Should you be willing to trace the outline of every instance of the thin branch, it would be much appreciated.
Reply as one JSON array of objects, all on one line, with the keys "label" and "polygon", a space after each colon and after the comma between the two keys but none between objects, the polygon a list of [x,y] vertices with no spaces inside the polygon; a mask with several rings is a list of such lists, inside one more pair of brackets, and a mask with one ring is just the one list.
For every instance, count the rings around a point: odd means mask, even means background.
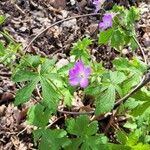
[{"label": "thin branch", "polygon": [[25,12],[16,4],[14,4],[15,8],[23,15],[25,15]]},{"label": "thin branch", "polygon": [[99,15],[102,13],[92,13],[90,14],[78,15],[63,19],[56,22],[48,26],[48,27],[44,29],[35,36],[30,42],[27,47],[26,46],[24,50],[26,50],[27,51],[31,45],[39,36],[45,32],[50,28],[63,22],[68,21],[72,19],[84,17],[93,16]]},{"label": "thin branch", "polygon": [[133,35],[132,37],[135,42],[138,46],[143,56],[143,58],[146,65],[147,63],[147,59],[143,49],[135,36]]}]

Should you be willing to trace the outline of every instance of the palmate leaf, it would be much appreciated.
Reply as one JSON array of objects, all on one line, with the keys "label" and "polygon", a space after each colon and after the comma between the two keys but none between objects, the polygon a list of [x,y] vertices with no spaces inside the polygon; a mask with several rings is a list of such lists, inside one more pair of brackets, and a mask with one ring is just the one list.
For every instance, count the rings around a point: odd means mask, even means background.
[{"label": "palmate leaf", "polygon": [[67,133],[67,132],[62,129],[57,129],[53,130],[49,129],[42,129],[44,128],[36,130],[33,133],[35,142],[39,141],[38,149],[41,150],[60,150],[60,149],[65,147],[70,144],[70,140],[66,137]]},{"label": "palmate leaf", "polygon": [[33,106],[29,109],[28,113],[28,117],[27,121],[28,123],[38,127],[45,127],[48,123],[49,119],[51,115],[51,110],[50,110],[47,108],[46,108],[40,104],[37,104]]},{"label": "palmate leaf", "polygon": [[[67,122],[67,131],[71,134],[79,136],[83,136],[84,137],[86,135],[91,135],[96,134],[96,133],[98,129],[98,125],[97,121],[95,121],[89,124],[90,121],[88,117],[86,116],[80,116],[82,117],[78,117],[75,121],[75,119],[69,119]],[[81,128],[82,127],[84,128]]]},{"label": "palmate leaf", "polygon": [[125,58],[121,58],[113,60],[113,63],[118,71],[122,71],[126,72],[125,71],[127,72],[136,73],[140,75],[144,73],[145,72],[147,68],[146,64],[145,64],[137,58],[135,57],[133,57],[132,60],[129,61],[129,60]]},{"label": "palmate leaf", "polygon": [[22,58],[24,59],[21,59],[20,63],[21,69],[23,66],[23,68],[27,67],[31,67],[31,66],[35,68],[40,64],[41,64],[42,60],[43,59],[39,56],[30,55],[26,55]]},{"label": "palmate leaf", "polygon": [[67,129],[68,133],[72,135],[76,135],[78,137],[72,139],[72,143],[65,149],[67,150],[71,150],[69,149],[76,150],[80,148],[82,150],[91,150],[91,149],[95,150],[99,150],[100,147],[106,147],[107,139],[104,135],[100,135],[96,134],[98,130],[98,122],[96,121],[90,122],[89,118],[86,116],[81,116],[74,119],[68,119],[66,123],[67,125]]},{"label": "palmate leaf", "polygon": [[86,37],[84,38],[81,40],[80,40],[76,43],[74,45],[71,51],[71,55],[73,55],[77,58],[75,59],[81,59],[82,58],[84,60],[88,60],[86,59],[90,58],[90,54],[88,50],[88,46],[92,44],[92,40],[90,38]]},{"label": "palmate leaf", "polygon": [[145,144],[141,143],[141,136],[143,136],[143,132],[141,132],[141,129],[138,129],[134,130],[135,131],[128,133],[130,134],[123,132],[125,131],[119,130],[117,132],[117,139],[119,143],[120,141],[120,144],[110,144],[111,150],[121,149],[122,150],[122,149],[125,150],[148,150],[150,149],[150,145],[149,144]]},{"label": "palmate leaf", "polygon": [[56,111],[58,103],[59,98],[60,100],[60,95],[58,90],[59,86],[53,81],[57,81],[61,82],[60,77],[61,76],[57,75],[56,71],[53,72],[55,61],[56,60],[50,59],[46,59],[39,57],[27,55],[21,61],[21,65],[16,69],[18,69],[14,75],[13,77],[13,81],[18,82],[20,82],[27,81],[27,85],[26,85],[21,89],[17,91],[15,103],[17,105],[19,105],[23,103],[28,101],[31,96],[33,91],[36,87],[37,83],[38,84],[42,86],[42,94],[43,98],[41,102],[47,107],[54,112]]},{"label": "palmate leaf", "polygon": [[150,145],[149,144],[145,144],[139,143],[137,145],[132,147],[132,150],[149,150],[150,149]]}]

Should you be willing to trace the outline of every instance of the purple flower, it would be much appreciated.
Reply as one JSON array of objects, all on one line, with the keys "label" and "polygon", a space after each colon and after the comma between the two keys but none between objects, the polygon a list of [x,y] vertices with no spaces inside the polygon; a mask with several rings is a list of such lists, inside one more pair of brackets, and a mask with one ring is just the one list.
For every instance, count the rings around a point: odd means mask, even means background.
[{"label": "purple flower", "polygon": [[91,68],[89,67],[85,67],[82,61],[80,60],[76,62],[74,66],[74,68],[70,69],[69,72],[69,81],[70,85],[74,86],[81,85],[79,86],[83,88],[87,87],[89,82],[88,81],[88,77],[90,76],[91,72]]},{"label": "purple flower", "polygon": [[108,28],[112,27],[112,20],[114,16],[114,14],[105,14],[102,19],[102,22],[99,23],[99,28],[103,30],[104,30]]},{"label": "purple flower", "polygon": [[93,5],[94,3],[96,10],[95,8],[95,13],[96,13],[100,10],[102,5],[105,1],[106,0],[93,0]]}]

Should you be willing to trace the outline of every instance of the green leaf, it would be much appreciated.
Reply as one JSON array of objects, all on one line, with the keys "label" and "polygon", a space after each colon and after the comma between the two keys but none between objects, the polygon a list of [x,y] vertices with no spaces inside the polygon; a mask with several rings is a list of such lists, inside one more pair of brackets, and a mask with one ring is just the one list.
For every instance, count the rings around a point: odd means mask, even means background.
[{"label": "green leaf", "polygon": [[135,99],[130,97],[129,99],[128,97],[128,99],[123,105],[125,109],[131,110],[138,106],[139,104],[139,102],[135,100]]},{"label": "green leaf", "polygon": [[39,76],[38,73],[34,72],[32,72],[29,70],[20,70],[16,72],[12,78],[13,81],[16,82],[20,82],[33,80]]},{"label": "green leaf", "polygon": [[54,65],[56,61],[57,60],[51,59],[46,59],[42,65],[41,64],[41,69],[40,73],[42,74],[47,73],[51,73],[49,72],[53,69],[51,68],[54,68]]},{"label": "green leaf", "polygon": [[71,106],[72,102],[73,96],[68,89],[64,89],[62,92],[63,92],[64,98],[64,104],[68,106]]},{"label": "green leaf", "polygon": [[131,114],[135,117],[142,115],[147,109],[150,109],[150,101],[148,101],[138,106],[133,110]]},{"label": "green leaf", "polygon": [[69,150],[71,148],[72,150],[76,150],[80,148],[82,150],[89,150],[93,149],[95,150],[99,150],[99,146],[102,145],[105,147],[107,142],[108,141],[104,139],[104,135],[100,135],[96,134],[98,130],[98,122],[96,121],[90,122],[89,118],[86,116],[81,116],[74,119],[68,119],[66,123],[67,125],[67,129],[68,133],[72,135],[76,135],[78,137],[72,139],[72,144],[69,145],[69,147],[67,147],[67,150]]},{"label": "green leaf", "polygon": [[48,123],[49,119],[51,115],[51,111],[47,108],[46,108],[40,104],[37,104],[33,106],[29,109],[28,113],[28,117],[27,122],[30,124],[34,125],[38,127],[45,127]]},{"label": "green leaf", "polygon": [[140,16],[139,13],[139,9],[133,6],[129,9],[131,10],[126,10],[126,11],[125,15],[126,13],[125,19],[127,23],[127,25],[133,25],[131,24],[135,23],[135,21],[139,20]]},{"label": "green leaf", "polygon": [[0,56],[3,56],[5,53],[5,49],[4,45],[0,40]]},{"label": "green leaf", "polygon": [[41,65],[41,60],[40,56],[27,55],[23,57],[21,61],[21,66],[24,67],[37,67],[40,63]]},{"label": "green leaf", "polygon": [[50,110],[54,110],[52,111],[55,112],[57,108],[58,105],[59,95],[57,90],[55,90],[49,81],[43,77],[42,76],[40,81],[42,86],[42,92],[43,102],[47,105]]},{"label": "green leaf", "polygon": [[113,64],[114,64],[117,70],[122,71],[129,71],[131,66],[128,59],[124,58],[117,58],[113,60]]},{"label": "green leaf", "polygon": [[114,72],[110,71],[110,79],[113,85],[114,84],[119,84],[123,82],[125,79],[126,81],[126,77],[124,73],[122,72],[116,71]]},{"label": "green leaf", "polygon": [[25,86],[21,89],[17,91],[15,101],[15,105],[19,105],[24,103],[28,101],[32,94],[33,90],[34,90],[36,85],[39,81],[39,79],[36,79],[32,81]]},{"label": "green leaf", "polygon": [[70,144],[70,140],[66,137],[67,133],[67,132],[62,129],[57,129],[53,130],[47,129],[37,129],[39,130],[35,130],[33,133],[35,141],[35,142],[38,141],[39,141],[39,145],[38,146],[39,150],[59,150],[65,147]]},{"label": "green leaf", "polygon": [[141,135],[141,131],[140,133],[138,129],[133,132],[130,132],[128,135],[128,139],[126,143],[126,145],[131,146],[131,147],[137,144]]},{"label": "green leaf", "polygon": [[136,50],[138,47],[137,43],[135,42],[133,38],[131,38],[130,41],[130,48],[131,46],[132,50]]},{"label": "green leaf", "polygon": [[[84,136],[89,128],[88,127],[89,120],[87,116],[80,116],[79,118],[78,116],[76,120],[72,118],[67,120],[67,129],[68,133],[75,135],[79,136],[78,135]],[[81,126],[83,127],[85,128],[81,128]]]},{"label": "green leaf", "polygon": [[109,144],[109,146],[111,149],[112,150],[132,150],[132,148],[128,146],[116,144]]},{"label": "green leaf", "polygon": [[102,113],[108,112],[111,111],[114,106],[115,98],[115,87],[112,85],[110,85],[107,90],[104,91],[101,95],[97,97],[96,102],[96,107],[95,114],[98,115]]},{"label": "green leaf", "polygon": [[111,37],[113,33],[113,29],[111,27],[110,29],[100,32],[98,40],[99,45],[100,44],[107,44],[109,42],[110,38]]},{"label": "green leaf", "polygon": [[140,74],[134,74],[130,76],[124,81],[124,82],[122,86],[122,88],[123,94],[127,94],[132,88],[133,87],[137,85],[140,81],[141,79],[139,75]]},{"label": "green leaf", "polygon": [[150,101],[150,92],[149,92],[145,90],[146,91],[142,90],[137,91],[134,95],[133,93],[132,98],[136,99],[134,100],[145,101]]},{"label": "green leaf", "polygon": [[101,87],[94,84],[92,86],[91,84],[84,90],[85,94],[96,96],[98,93],[99,95],[99,93],[101,89]]},{"label": "green leaf", "polygon": [[125,58],[118,58],[113,61],[113,63],[118,71],[124,71],[134,73],[141,75],[142,73],[142,76],[145,71],[146,71],[147,67],[146,64],[139,60],[138,58],[134,57],[133,57],[131,61],[130,59],[130,61]]},{"label": "green leaf", "polygon": [[134,69],[137,74],[138,72],[140,76],[142,74],[143,76],[143,72],[144,74],[147,70],[147,65],[136,57],[134,57],[130,62],[132,66],[132,68],[136,68]]},{"label": "green leaf", "polygon": [[131,130],[135,130],[137,128],[137,124],[134,122],[126,122],[124,125],[125,128],[127,128]]},{"label": "green leaf", "polygon": [[3,22],[4,24],[5,18],[6,20],[5,16],[1,15],[0,16],[0,26]]},{"label": "green leaf", "polygon": [[139,143],[135,146],[134,145],[132,149],[135,150],[150,150],[150,145],[149,144],[145,144]]},{"label": "green leaf", "polygon": [[120,51],[124,44],[124,36],[125,36],[123,32],[124,31],[122,31],[119,29],[118,29],[114,31],[111,38],[111,46],[117,50],[119,50]]},{"label": "green leaf", "polygon": [[117,135],[117,139],[120,143],[121,144],[125,145],[127,140],[128,140],[128,138],[124,131],[120,130],[118,130],[116,134]]},{"label": "green leaf", "polygon": [[75,59],[79,59],[88,60],[86,59],[90,58],[90,54],[88,48],[88,46],[92,44],[92,40],[90,38],[86,37],[87,38],[82,38],[84,39],[80,40],[76,43],[74,45],[71,51],[71,55],[73,55],[77,58]]}]

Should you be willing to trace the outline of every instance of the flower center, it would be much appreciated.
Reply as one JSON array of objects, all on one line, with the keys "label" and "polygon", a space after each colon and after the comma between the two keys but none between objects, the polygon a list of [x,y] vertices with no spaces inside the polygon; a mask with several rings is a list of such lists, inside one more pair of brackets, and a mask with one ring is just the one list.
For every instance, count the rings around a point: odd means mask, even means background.
[{"label": "flower center", "polygon": [[82,71],[79,75],[80,78],[84,78],[84,73]]}]

